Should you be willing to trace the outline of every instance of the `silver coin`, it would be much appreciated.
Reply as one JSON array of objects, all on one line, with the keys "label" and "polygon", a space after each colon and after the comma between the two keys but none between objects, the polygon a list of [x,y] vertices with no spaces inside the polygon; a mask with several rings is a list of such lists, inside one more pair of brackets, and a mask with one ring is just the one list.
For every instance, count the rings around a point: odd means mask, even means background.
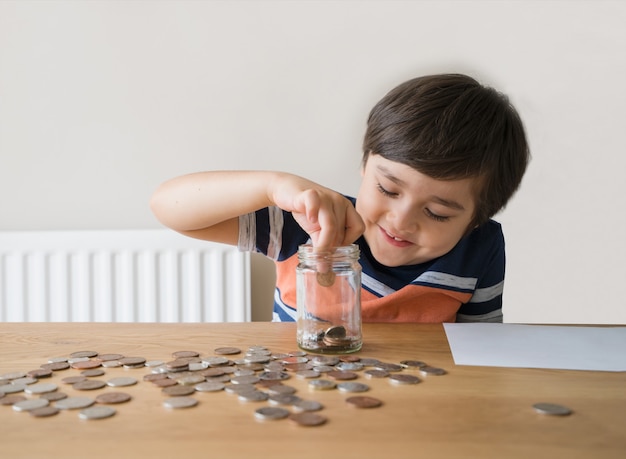
[{"label": "silver coin", "polygon": [[214,356],[216,357],[207,357],[202,359],[202,363],[203,362],[207,364],[211,367],[224,365],[228,365],[231,361],[227,358]]},{"label": "silver coin", "polygon": [[419,368],[419,371],[422,375],[427,376],[437,376],[444,375],[447,373],[444,369],[430,366],[426,366]]},{"label": "silver coin", "polygon": [[38,399],[23,400],[12,405],[15,411],[29,411],[47,406],[49,405],[49,401],[45,399],[38,398]]},{"label": "silver coin", "polygon": [[101,363],[101,366],[105,368],[114,368],[122,366],[122,364],[118,361],[114,360],[112,361],[105,361]]},{"label": "silver coin", "polygon": [[194,388],[195,386],[196,391],[203,392],[214,392],[223,390],[225,386],[223,383],[215,381],[207,381],[195,385]]},{"label": "silver coin", "polygon": [[570,409],[565,406],[557,404],[549,403],[537,403],[532,406],[536,411],[542,414],[557,416],[566,416],[572,413],[571,409]]},{"label": "silver coin", "polygon": [[297,391],[294,387],[286,385],[280,384],[276,384],[271,386],[267,389],[267,390],[269,394],[277,395],[278,394],[282,394],[289,395],[293,394]]},{"label": "silver coin", "polygon": [[310,359],[311,364],[316,367],[319,366],[332,366],[337,365],[340,361],[338,357],[334,356],[315,356]]},{"label": "silver coin", "polygon": [[318,365],[313,367],[313,370],[321,374],[323,373],[327,373],[332,371],[336,371],[335,367],[334,366],[326,365]]},{"label": "silver coin", "polygon": [[67,357],[54,357],[56,358],[51,358],[47,360],[47,363],[60,363],[67,362]]},{"label": "silver coin", "polygon": [[246,376],[235,376],[230,378],[231,383],[234,384],[254,384],[259,382],[260,380],[258,376],[254,375],[250,375]]},{"label": "silver coin", "polygon": [[283,419],[289,416],[290,412],[286,409],[278,407],[265,407],[255,410],[255,418],[262,420],[276,420]]},{"label": "silver coin", "polygon": [[258,376],[260,380],[269,381],[278,381],[285,380],[290,378],[290,375],[288,373],[281,371],[264,371]]},{"label": "silver coin", "polygon": [[172,397],[167,399],[163,401],[163,405],[167,408],[174,409],[187,408],[195,406],[198,404],[198,400],[192,397],[181,396],[179,397]]},{"label": "silver coin", "polygon": [[399,363],[404,367],[407,368],[421,368],[426,366],[428,365],[424,362],[415,360],[404,360]]},{"label": "silver coin", "polygon": [[369,386],[365,384],[356,382],[343,382],[337,384],[337,389],[343,392],[351,392],[349,393],[358,392],[365,392],[369,390]]},{"label": "silver coin", "polygon": [[267,363],[271,361],[271,357],[268,355],[264,355],[254,354],[256,355],[247,356],[242,360],[246,363],[258,363],[262,364]]},{"label": "silver coin", "polygon": [[252,369],[248,368],[245,368],[237,367],[233,373],[234,376],[243,376],[254,375],[255,373],[256,372]]},{"label": "silver coin", "polygon": [[89,358],[98,356],[98,352],[94,351],[78,351],[78,352],[71,353],[69,357],[73,359],[76,358]]},{"label": "silver coin", "polygon": [[4,393],[5,394],[10,394],[19,392],[23,392],[26,387],[26,385],[22,384],[5,384],[7,385],[0,386],[0,392]]},{"label": "silver coin", "polygon": [[71,386],[76,390],[93,390],[103,388],[108,384],[106,382],[98,380],[84,380],[86,381],[81,381],[74,384]]},{"label": "silver coin", "polygon": [[321,379],[315,379],[308,382],[309,389],[310,388],[316,390],[328,390],[333,389],[336,387],[336,383],[333,382],[329,380]]},{"label": "silver coin", "polygon": [[363,364],[365,366],[375,366],[380,363],[381,363],[378,359],[368,358],[361,358],[359,361],[359,363]]},{"label": "silver coin", "polygon": [[230,385],[225,385],[224,390],[228,393],[233,394],[237,394],[242,393],[248,391],[254,391],[258,389],[253,385],[251,384],[228,384]]},{"label": "silver coin", "polygon": [[363,369],[364,365],[359,362],[340,362],[334,367],[337,369],[343,371],[359,371]]},{"label": "silver coin", "polygon": [[23,390],[29,394],[42,394],[56,391],[59,387],[53,383],[39,383],[32,385],[28,386]]},{"label": "silver coin", "polygon": [[27,376],[26,373],[22,372],[12,372],[10,373],[6,373],[2,375],[0,375],[0,379],[7,380],[13,380],[25,377]]},{"label": "silver coin", "polygon": [[88,361],[91,360],[87,357],[73,357],[66,360],[71,364]]},{"label": "silver coin", "polygon": [[314,400],[302,400],[292,405],[295,412],[316,411],[323,409],[323,405],[319,402]]},{"label": "silver coin", "polygon": [[420,378],[416,376],[409,374],[393,374],[389,376],[390,383],[399,384],[416,384],[421,382]]},{"label": "silver coin", "polygon": [[237,398],[242,401],[249,402],[255,402],[264,401],[268,400],[269,396],[267,393],[261,391],[255,390],[257,391],[251,391],[240,393]]},{"label": "silver coin", "polygon": [[315,370],[311,369],[312,370],[302,370],[295,373],[296,377],[302,379],[308,379],[319,378],[321,375],[321,373]]},{"label": "silver coin", "polygon": [[27,377],[29,376],[20,378],[11,381],[11,384],[15,384],[28,385],[34,384],[38,382],[38,379],[33,377]]},{"label": "silver coin", "polygon": [[204,376],[200,375],[189,375],[176,379],[179,384],[184,385],[195,385],[205,381],[206,379]]},{"label": "silver coin", "polygon": [[60,409],[79,409],[88,407],[94,404],[95,400],[90,398],[84,397],[69,397],[55,402],[55,406]]},{"label": "silver coin", "polygon": [[268,399],[271,404],[278,405],[293,405],[303,400],[300,397],[293,394],[271,394]]},{"label": "silver coin", "polygon": [[151,361],[146,361],[144,365],[150,368],[160,366],[165,364],[165,362],[161,360],[149,360]]},{"label": "silver coin", "polygon": [[115,377],[117,378],[112,378],[107,381],[106,384],[111,387],[120,387],[129,386],[137,384],[138,380],[136,378],[130,377]]},{"label": "silver coin", "polygon": [[116,410],[114,408],[107,406],[96,406],[81,410],[78,416],[82,419],[90,420],[94,420],[103,419],[110,417],[116,414]]},{"label": "silver coin", "polygon": [[364,370],[364,375],[368,378],[383,378],[388,377],[390,373],[385,370],[375,369]]},{"label": "silver coin", "polygon": [[393,363],[381,362],[376,363],[378,364],[372,365],[377,369],[384,370],[390,372],[398,372],[402,371],[403,367],[404,366],[397,364]]}]

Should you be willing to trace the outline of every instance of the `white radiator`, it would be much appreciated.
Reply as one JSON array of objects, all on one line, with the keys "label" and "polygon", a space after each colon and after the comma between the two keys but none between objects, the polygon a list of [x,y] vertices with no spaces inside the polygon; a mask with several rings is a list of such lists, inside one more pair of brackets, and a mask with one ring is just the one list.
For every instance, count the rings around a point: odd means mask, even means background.
[{"label": "white radiator", "polygon": [[93,231],[0,232],[0,322],[236,322],[251,321],[250,282],[250,255],[239,251],[236,247],[196,240],[165,229],[159,230]]}]

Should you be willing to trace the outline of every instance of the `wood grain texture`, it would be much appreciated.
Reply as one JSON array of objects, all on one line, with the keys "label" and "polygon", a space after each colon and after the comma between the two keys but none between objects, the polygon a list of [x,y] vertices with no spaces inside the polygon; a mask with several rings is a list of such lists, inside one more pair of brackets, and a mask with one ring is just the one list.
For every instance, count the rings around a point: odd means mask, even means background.
[{"label": "wood grain texture", "polygon": [[[310,391],[305,381],[293,377],[285,383],[296,387],[301,397],[322,402],[328,423],[320,427],[301,427],[284,420],[259,422],[254,418],[254,410],[268,403],[246,403],[225,392],[195,393],[199,403],[194,409],[168,410],[161,405],[165,397],[153,384],[140,380],[148,369],[107,368],[103,381],[117,376],[134,376],[141,381],[135,386],[78,392],[60,382],[63,377],[79,374],[78,370],[62,370],[44,381],[57,383],[66,394],[94,397],[106,391],[124,391],[134,398],[128,403],[114,406],[119,411],[113,418],[97,421],[79,420],[77,411],[65,411],[53,417],[40,420],[0,405],[0,457],[126,458],[227,457],[318,458],[322,456],[372,458],[391,456],[398,458],[426,457],[431,458],[626,458],[626,373],[455,366],[441,325],[405,324],[364,324],[364,346],[359,355],[396,363],[404,359],[421,360],[448,370],[447,376],[425,377],[420,385],[394,386],[388,380],[358,379],[372,387],[366,394],[383,400],[383,407],[367,410],[355,408],[344,402],[351,395],[336,391]],[[236,346],[242,348],[261,343],[276,352],[296,351],[294,324],[260,323],[186,324],[31,323],[0,323],[0,373],[34,370],[51,358],[82,350],[90,350],[170,361],[173,351],[194,350],[206,356],[219,346]],[[536,413],[531,406],[538,402],[561,403],[575,411],[569,417],[550,417]]]}]

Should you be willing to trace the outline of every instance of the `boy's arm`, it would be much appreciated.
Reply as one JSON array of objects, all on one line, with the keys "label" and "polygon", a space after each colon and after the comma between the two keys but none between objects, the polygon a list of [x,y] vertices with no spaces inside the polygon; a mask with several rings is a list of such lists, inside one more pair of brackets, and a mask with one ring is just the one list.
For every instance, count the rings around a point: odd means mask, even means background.
[{"label": "boy's arm", "polygon": [[363,222],[350,202],[340,194],[301,177],[286,173],[263,171],[216,171],[190,174],[175,178],[162,184],[153,195],[150,204],[155,216],[166,226],[192,237],[235,245],[238,241],[238,216],[274,205],[292,213],[295,219],[311,237],[315,246],[326,247],[350,244],[363,233]]}]

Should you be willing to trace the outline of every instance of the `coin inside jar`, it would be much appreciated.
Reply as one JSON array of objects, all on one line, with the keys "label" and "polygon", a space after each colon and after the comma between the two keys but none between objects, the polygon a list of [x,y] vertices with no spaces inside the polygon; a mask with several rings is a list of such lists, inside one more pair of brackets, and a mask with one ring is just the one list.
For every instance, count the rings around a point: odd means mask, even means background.
[{"label": "coin inside jar", "polygon": [[333,285],[335,281],[336,276],[334,272],[332,271],[329,271],[325,272],[317,272],[316,277],[317,281],[319,285],[325,287],[329,287]]}]

